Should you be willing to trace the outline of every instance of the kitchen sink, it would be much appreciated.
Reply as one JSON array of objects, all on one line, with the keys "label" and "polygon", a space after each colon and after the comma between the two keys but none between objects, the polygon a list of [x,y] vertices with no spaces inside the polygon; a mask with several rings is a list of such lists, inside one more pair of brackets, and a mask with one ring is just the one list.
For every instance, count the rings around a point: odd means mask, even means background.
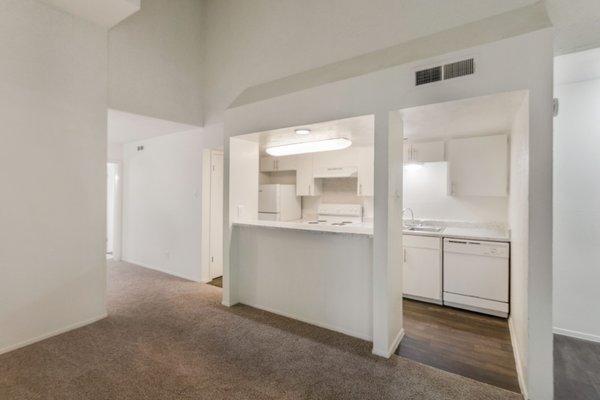
[{"label": "kitchen sink", "polygon": [[443,228],[438,226],[407,226],[409,227],[404,227],[404,230],[408,231],[419,232],[438,232],[442,231]]}]

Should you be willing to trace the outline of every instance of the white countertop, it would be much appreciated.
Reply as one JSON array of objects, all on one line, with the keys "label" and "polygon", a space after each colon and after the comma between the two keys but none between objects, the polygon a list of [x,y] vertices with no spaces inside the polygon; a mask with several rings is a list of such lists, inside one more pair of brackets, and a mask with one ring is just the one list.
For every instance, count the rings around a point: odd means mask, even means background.
[{"label": "white countertop", "polygon": [[258,220],[254,221],[242,221],[234,222],[233,225],[242,226],[254,226],[272,228],[278,228],[309,231],[334,233],[351,234],[373,236],[373,224],[365,222],[360,224],[356,224],[341,226],[337,226],[321,224],[316,225],[309,224],[303,221],[273,221]]},{"label": "white countertop", "polygon": [[419,236],[442,237],[446,237],[458,239],[474,240],[510,242],[509,234],[506,230],[489,228],[473,227],[446,227],[438,232],[419,232],[404,230],[402,234]]},{"label": "white countertop", "polygon": [[[316,225],[308,224],[303,221],[271,221],[257,220],[255,221],[242,221],[234,222],[233,225],[242,226],[250,226],[272,228],[334,233],[364,235],[373,236],[373,224],[369,222],[358,224],[339,226],[326,225],[322,224]],[[436,237],[447,237],[459,239],[474,240],[495,241],[510,242],[509,234],[506,230],[489,228],[475,227],[445,227],[439,232],[419,232],[404,230],[403,234],[410,235]]]}]

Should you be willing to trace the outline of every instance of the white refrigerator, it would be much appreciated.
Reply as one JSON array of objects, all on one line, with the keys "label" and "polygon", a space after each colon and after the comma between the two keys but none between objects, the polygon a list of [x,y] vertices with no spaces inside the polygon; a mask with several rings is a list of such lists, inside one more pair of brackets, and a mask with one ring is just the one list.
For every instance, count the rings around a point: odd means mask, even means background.
[{"label": "white refrigerator", "polygon": [[259,200],[258,204],[259,208],[259,220],[284,221],[301,220],[301,197],[296,196],[296,186],[285,184],[267,184],[259,186]]}]

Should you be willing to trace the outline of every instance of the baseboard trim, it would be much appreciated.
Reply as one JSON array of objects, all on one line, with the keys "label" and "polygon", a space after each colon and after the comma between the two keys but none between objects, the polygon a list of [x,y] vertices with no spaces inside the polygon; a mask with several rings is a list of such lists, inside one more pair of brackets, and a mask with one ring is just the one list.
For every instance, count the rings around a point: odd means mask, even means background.
[{"label": "baseboard trim", "polygon": [[375,355],[386,358],[390,358],[392,354],[394,354],[395,351],[398,347],[405,334],[405,332],[403,328],[398,332],[398,333],[394,340],[388,349],[384,350],[373,348],[372,353]]},{"label": "baseboard trim", "polygon": [[107,317],[107,313],[105,312],[98,316],[82,321],[76,323],[54,331],[38,336],[16,344],[0,349],[0,354],[7,353],[27,346],[46,339],[65,333],[72,330],[80,328],[98,321]]},{"label": "baseboard trim", "polygon": [[515,364],[517,372],[518,381],[522,396],[523,396],[524,400],[529,400],[527,389],[525,381],[524,376],[523,366],[521,362],[519,347],[515,332],[512,316],[508,320],[509,331],[513,350],[513,354],[515,359]]},{"label": "baseboard trim", "polygon": [[136,261],[135,260],[123,259],[123,261],[132,264],[145,268],[160,272],[193,282],[204,283],[201,280],[193,278],[165,268],[147,264]]},{"label": "baseboard trim", "polygon": [[432,304],[443,305],[443,300],[440,300],[434,299],[418,296],[403,294],[403,298],[405,298],[418,301],[430,303]]},{"label": "baseboard trim", "polygon": [[[241,302],[239,303],[243,304],[265,311],[302,322],[322,328],[337,332],[349,336],[357,338],[368,341],[372,341],[372,337],[367,335],[331,325],[324,323],[319,322],[306,318],[301,318],[297,316],[268,307],[260,305]],[[222,304],[226,305],[224,301]]]},{"label": "baseboard trim", "polygon": [[553,329],[553,333],[561,335],[589,341],[596,342],[600,343],[600,337],[599,335],[589,334],[577,331],[570,330],[554,327]]}]

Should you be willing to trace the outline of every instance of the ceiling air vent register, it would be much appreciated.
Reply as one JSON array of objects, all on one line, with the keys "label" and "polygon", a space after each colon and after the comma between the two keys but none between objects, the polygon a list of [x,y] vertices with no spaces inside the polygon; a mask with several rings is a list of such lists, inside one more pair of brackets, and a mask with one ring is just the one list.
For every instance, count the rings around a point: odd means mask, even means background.
[{"label": "ceiling air vent register", "polygon": [[472,58],[470,59],[464,60],[444,65],[444,80],[450,79],[462,76],[469,75],[474,73],[474,59]]},{"label": "ceiling air vent register", "polygon": [[439,67],[435,67],[422,70],[416,72],[416,84],[417,86],[434,82],[442,80],[442,66],[437,66]]},{"label": "ceiling air vent register", "polygon": [[474,74],[475,71],[474,58],[468,59],[431,68],[429,68],[417,71],[415,76],[416,80],[415,82],[416,86],[463,76]]}]

